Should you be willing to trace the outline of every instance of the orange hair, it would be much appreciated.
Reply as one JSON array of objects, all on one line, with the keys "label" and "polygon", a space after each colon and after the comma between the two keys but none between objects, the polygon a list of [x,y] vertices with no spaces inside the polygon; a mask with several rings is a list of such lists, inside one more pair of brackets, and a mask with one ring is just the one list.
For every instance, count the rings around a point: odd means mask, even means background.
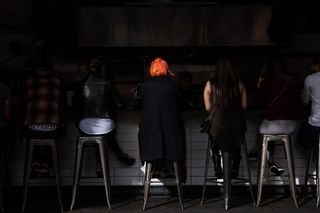
[{"label": "orange hair", "polygon": [[151,62],[150,71],[150,77],[152,78],[156,77],[165,76],[169,75],[173,77],[175,75],[169,69],[167,62],[162,58],[159,57],[155,59]]}]

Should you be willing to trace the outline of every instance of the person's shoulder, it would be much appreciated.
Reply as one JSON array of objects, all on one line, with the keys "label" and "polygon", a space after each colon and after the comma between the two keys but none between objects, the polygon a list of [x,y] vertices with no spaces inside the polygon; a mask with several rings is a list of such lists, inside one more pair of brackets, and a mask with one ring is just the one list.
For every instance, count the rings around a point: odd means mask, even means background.
[{"label": "person's shoulder", "polygon": [[305,84],[313,84],[313,82],[318,82],[320,79],[320,72],[315,72],[317,73],[313,73],[306,76],[304,82],[305,80]]},{"label": "person's shoulder", "polygon": [[320,72],[314,72],[316,73],[312,73],[308,75],[307,75],[305,79],[311,79],[316,78],[320,78]]}]

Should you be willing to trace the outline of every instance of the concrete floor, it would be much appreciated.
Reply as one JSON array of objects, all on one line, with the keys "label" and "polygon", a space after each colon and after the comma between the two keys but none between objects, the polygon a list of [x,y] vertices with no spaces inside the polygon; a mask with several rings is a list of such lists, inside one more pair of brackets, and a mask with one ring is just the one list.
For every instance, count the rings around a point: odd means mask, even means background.
[{"label": "concrete floor", "polygon": [[[305,202],[299,197],[300,209],[295,208],[288,191],[282,187],[266,187],[263,194],[262,205],[258,208],[254,207],[248,190],[243,187],[233,187],[232,200],[231,198],[229,212],[249,213],[253,212],[266,213],[288,212],[292,213],[299,212],[319,212],[315,202],[314,193],[309,193],[309,199]],[[200,205],[201,187],[185,188],[185,195],[184,199],[185,213],[210,213],[215,213],[226,212],[224,209],[224,200],[218,188],[214,187],[209,188],[207,198],[204,205]],[[122,187],[112,188],[112,213],[128,212],[133,213],[138,212],[142,212],[142,206],[143,198],[141,192],[142,188]],[[58,213],[59,210],[55,187],[32,187],[27,202],[26,212],[35,213]],[[71,212],[78,213],[96,213],[109,212],[106,203],[103,187],[84,187],[78,192],[80,193],[76,202],[75,209]],[[160,191],[155,189],[148,202],[146,213],[162,213],[181,212],[175,190],[164,190]],[[6,189],[6,195],[5,199],[6,203],[6,211],[11,213],[20,212],[21,204],[21,187],[15,187],[10,189]],[[71,195],[71,188],[66,186],[63,190],[65,212],[69,212]]]}]

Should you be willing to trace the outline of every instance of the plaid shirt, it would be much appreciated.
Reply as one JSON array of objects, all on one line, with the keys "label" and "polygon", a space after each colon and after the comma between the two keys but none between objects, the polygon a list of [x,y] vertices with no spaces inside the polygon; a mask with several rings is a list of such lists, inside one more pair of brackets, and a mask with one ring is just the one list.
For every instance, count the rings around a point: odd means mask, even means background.
[{"label": "plaid shirt", "polygon": [[25,125],[36,124],[60,124],[61,99],[62,94],[61,87],[62,89],[62,84],[61,80],[55,77],[43,77],[41,78],[32,78],[27,80],[26,109],[26,115],[24,123]]}]

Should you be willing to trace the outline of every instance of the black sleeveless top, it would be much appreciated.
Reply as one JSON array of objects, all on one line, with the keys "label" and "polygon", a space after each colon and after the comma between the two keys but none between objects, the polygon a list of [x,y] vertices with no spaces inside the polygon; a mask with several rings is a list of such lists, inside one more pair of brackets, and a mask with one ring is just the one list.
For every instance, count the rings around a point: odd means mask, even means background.
[{"label": "black sleeveless top", "polygon": [[244,134],[246,130],[246,123],[243,109],[241,105],[241,101],[240,90],[236,94],[232,99],[228,101],[228,105],[226,105],[226,100],[223,100],[221,106],[217,106],[214,116],[211,122],[211,129],[210,133],[213,137],[213,138],[216,143],[220,147],[223,152],[231,152],[239,148],[241,141],[244,140]]}]

